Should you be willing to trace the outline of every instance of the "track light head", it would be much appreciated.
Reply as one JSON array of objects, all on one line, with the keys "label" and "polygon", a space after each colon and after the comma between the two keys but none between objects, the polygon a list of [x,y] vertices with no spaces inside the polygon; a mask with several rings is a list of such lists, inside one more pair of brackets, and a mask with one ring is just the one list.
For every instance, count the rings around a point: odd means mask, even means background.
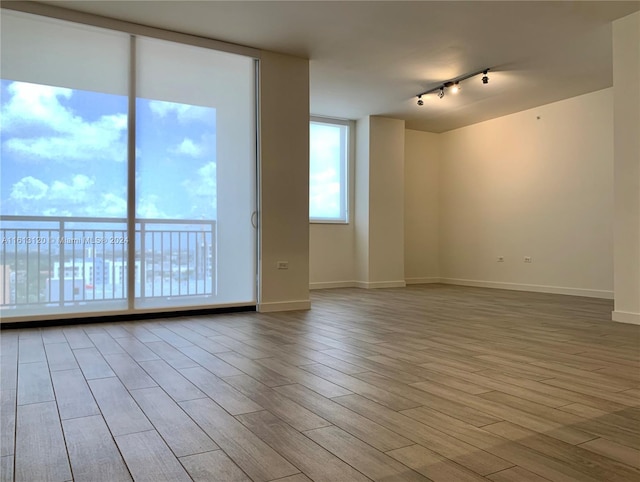
[{"label": "track light head", "polygon": [[474,71],[474,72],[460,76],[450,80],[442,82],[439,86],[424,91],[416,95],[418,99],[417,104],[420,106],[424,105],[422,98],[423,95],[436,94],[441,100],[445,95],[445,90],[450,89],[451,93],[456,94],[461,90],[461,83],[466,80],[481,74],[483,75],[481,79],[483,84],[489,84],[488,72],[492,69],[488,68],[484,68],[483,70]]}]

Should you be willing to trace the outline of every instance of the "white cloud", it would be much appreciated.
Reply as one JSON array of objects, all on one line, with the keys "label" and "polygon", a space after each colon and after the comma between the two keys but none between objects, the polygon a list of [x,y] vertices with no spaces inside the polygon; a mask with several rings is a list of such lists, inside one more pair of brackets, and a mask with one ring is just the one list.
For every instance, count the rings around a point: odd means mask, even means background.
[{"label": "white cloud", "polygon": [[210,120],[215,117],[215,108],[209,107],[204,107],[185,104],[153,100],[149,102],[149,106],[153,114],[161,118],[164,118],[170,115],[175,115],[180,123],[185,124],[189,122],[201,120]]},{"label": "white cloud", "polygon": [[90,214],[103,217],[119,217],[124,218],[127,214],[127,201],[124,199],[112,193],[102,193],[98,211]]},{"label": "white cloud", "polygon": [[57,180],[52,183],[49,191],[49,195],[48,199],[52,201],[60,201],[71,204],[85,203],[89,201],[93,194],[93,186],[96,182],[82,174],[80,174],[73,176],[71,183],[67,183]]},{"label": "white cloud", "polygon": [[201,154],[203,149],[192,140],[186,137],[179,145],[172,150],[173,153],[185,155],[192,157],[197,157]]},{"label": "white cloud", "polygon": [[3,101],[2,119],[3,148],[28,159],[61,161],[66,163],[77,162],[93,162],[97,160],[126,161],[126,145],[127,113],[122,113],[101,116],[95,120],[89,121],[74,113],[71,108],[62,104],[73,96],[73,90],[20,82],[12,82],[8,87],[8,100]]},{"label": "white cloud", "polygon": [[11,190],[10,199],[18,202],[28,200],[38,200],[45,197],[49,189],[46,183],[42,182],[42,181],[31,176],[28,176],[23,178],[12,186]]},{"label": "white cloud", "polygon": [[163,211],[158,208],[156,204],[160,198],[155,195],[148,195],[150,196],[145,196],[138,200],[136,208],[137,217],[148,219],[165,219],[169,217]]},{"label": "white cloud", "polygon": [[12,186],[10,195],[4,207],[8,213],[19,214],[52,216],[101,217],[126,217],[127,211],[126,199],[114,193],[98,192],[95,186],[95,180],[83,174],[71,175],[70,180],[55,180],[49,184],[31,176],[24,177]]},{"label": "white cloud", "polygon": [[217,209],[217,168],[215,162],[209,162],[198,169],[196,177],[183,182],[182,185],[188,193],[192,204],[191,208],[192,212],[191,214],[199,218],[203,216],[206,218],[211,217],[215,217]]}]

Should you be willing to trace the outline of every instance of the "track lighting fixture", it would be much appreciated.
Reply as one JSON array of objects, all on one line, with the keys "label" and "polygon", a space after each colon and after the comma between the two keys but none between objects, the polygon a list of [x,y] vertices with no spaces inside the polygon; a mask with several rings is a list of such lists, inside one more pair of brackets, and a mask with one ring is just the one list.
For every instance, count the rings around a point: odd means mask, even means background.
[{"label": "track lighting fixture", "polygon": [[422,99],[422,96],[434,93],[441,99],[445,96],[445,90],[450,88],[452,93],[458,93],[461,89],[460,82],[483,73],[482,82],[484,84],[488,84],[489,80],[488,73],[491,68],[486,68],[481,70],[446,81],[435,87],[429,90],[427,90],[417,95],[418,99],[417,105],[421,106],[425,105]]}]

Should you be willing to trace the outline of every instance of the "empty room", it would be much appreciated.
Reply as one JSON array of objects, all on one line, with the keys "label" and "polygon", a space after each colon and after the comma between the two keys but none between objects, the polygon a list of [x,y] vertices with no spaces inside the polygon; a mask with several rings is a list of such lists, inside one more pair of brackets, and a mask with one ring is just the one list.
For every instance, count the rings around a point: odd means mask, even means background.
[{"label": "empty room", "polygon": [[0,5],[0,233],[0,482],[219,481],[361,481],[628,482],[640,480],[640,2],[636,1],[3,1]]}]

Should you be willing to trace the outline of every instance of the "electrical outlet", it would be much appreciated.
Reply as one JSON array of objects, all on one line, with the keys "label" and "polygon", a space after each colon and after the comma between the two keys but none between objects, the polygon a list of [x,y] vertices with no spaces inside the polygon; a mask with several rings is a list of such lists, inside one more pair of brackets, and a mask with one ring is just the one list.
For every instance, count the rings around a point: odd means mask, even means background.
[{"label": "electrical outlet", "polygon": [[287,270],[289,265],[288,266],[288,261],[277,261],[277,262],[276,266],[278,270]]},{"label": "electrical outlet", "polygon": [[525,256],[524,258],[524,262],[527,263],[532,263],[532,258],[528,256]]},{"label": "electrical outlet", "polygon": [[504,256],[498,256],[497,258],[497,262],[504,262]]}]

